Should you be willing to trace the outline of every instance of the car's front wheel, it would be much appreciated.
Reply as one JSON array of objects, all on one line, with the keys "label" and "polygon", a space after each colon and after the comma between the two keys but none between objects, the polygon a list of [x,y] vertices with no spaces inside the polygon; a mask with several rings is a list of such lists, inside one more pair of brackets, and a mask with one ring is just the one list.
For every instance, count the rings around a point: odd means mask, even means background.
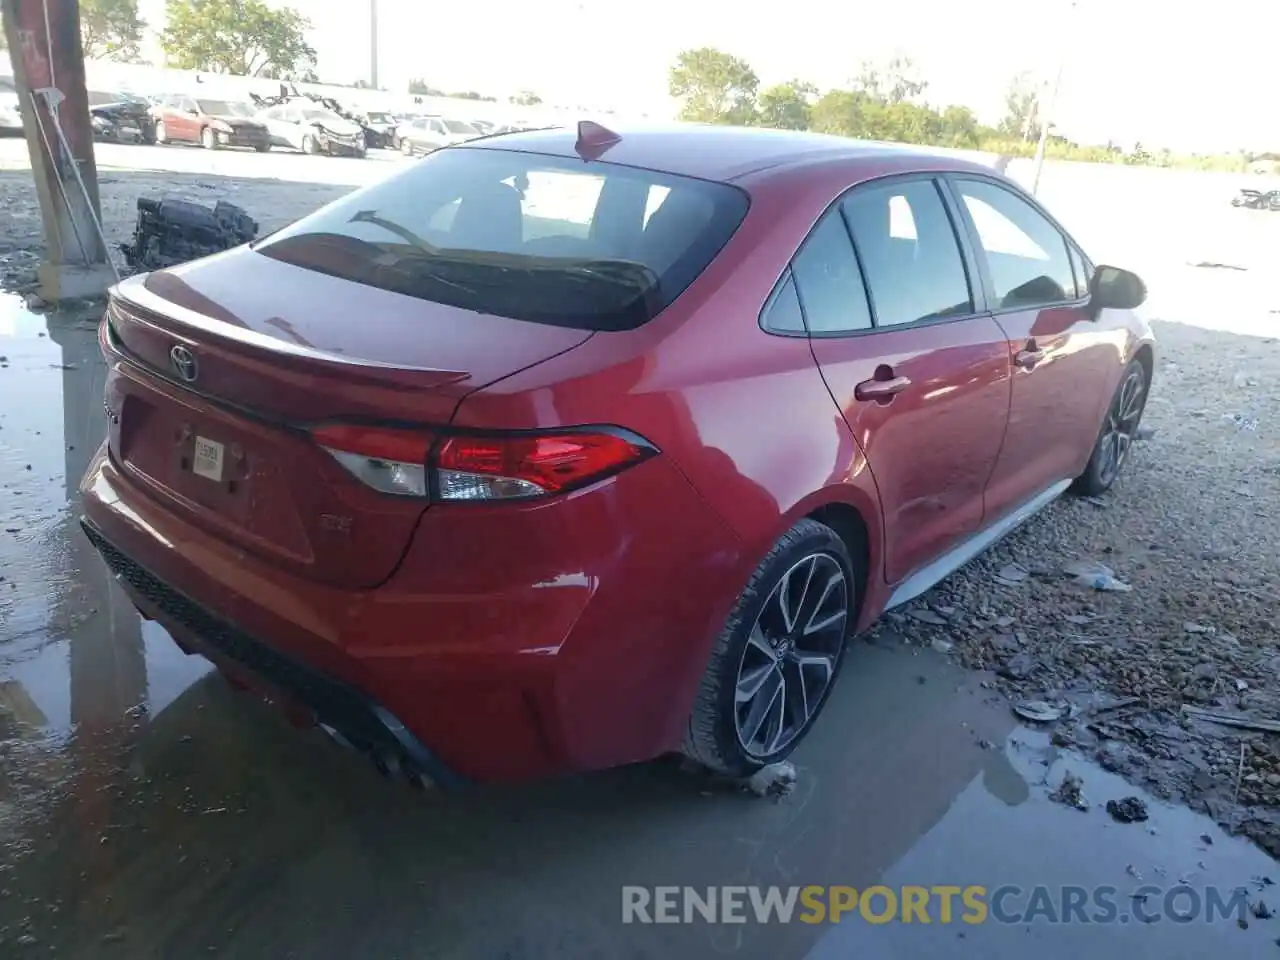
[{"label": "car's front wheel", "polygon": [[205,149],[212,150],[217,149],[218,145],[216,135],[212,128],[207,126],[202,129],[200,138],[202,145]]},{"label": "car's front wheel", "polygon": [[1116,481],[1136,440],[1148,393],[1149,383],[1146,367],[1136,358],[1125,369],[1105,416],[1096,442],[1086,469],[1075,482],[1073,489],[1080,494],[1095,496],[1107,491]]},{"label": "car's front wheel", "polygon": [[402,139],[401,141],[400,148],[403,155],[410,157],[412,157],[414,153],[413,143],[407,139]]},{"label": "car's front wheel", "polygon": [[758,567],[739,597],[715,645],[690,718],[683,753],[717,773],[739,778],[788,756],[810,730],[838,676],[848,635],[856,620],[857,585],[848,548],[837,532],[813,519],[803,519],[780,538]]},{"label": "car's front wheel", "polygon": [[312,135],[308,134],[302,138],[302,153],[309,155],[316,155],[319,151],[318,143]]},{"label": "car's front wheel", "polygon": [[155,128],[155,143],[160,144],[164,144],[168,141],[166,127],[163,121],[157,121]]}]

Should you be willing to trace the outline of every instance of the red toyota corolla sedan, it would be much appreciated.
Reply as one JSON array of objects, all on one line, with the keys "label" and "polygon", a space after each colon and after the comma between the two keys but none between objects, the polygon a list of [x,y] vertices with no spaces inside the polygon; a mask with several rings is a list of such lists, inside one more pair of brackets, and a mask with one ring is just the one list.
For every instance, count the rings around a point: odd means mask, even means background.
[{"label": "red toyota corolla sedan", "polygon": [[846,641],[888,609],[916,597],[1072,486],[1094,494],[1110,487],[1127,458],[1152,376],[1153,336],[1133,312],[1146,294],[1135,274],[1092,263],[1060,225],[1013,183],[983,166],[897,146],[772,131],[701,127],[615,132],[590,125],[504,136],[446,149],[246,247],[120,283],[101,327],[109,434],[83,480],[85,530],[142,611],[241,684],[266,693],[417,782],[506,781],[617,765],[680,750],[717,771],[741,776],[789,754],[811,728],[838,678]]}]

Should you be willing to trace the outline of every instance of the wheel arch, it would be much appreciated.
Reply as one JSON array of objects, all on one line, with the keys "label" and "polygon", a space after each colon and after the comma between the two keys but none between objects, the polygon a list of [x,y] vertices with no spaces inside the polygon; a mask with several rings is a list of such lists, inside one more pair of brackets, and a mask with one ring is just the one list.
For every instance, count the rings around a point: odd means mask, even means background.
[{"label": "wheel arch", "polygon": [[781,517],[776,529],[762,549],[752,551],[752,563],[757,565],[777,541],[801,519],[812,519],[833,529],[846,545],[853,563],[858,591],[856,597],[858,631],[865,629],[868,616],[878,616],[883,590],[877,589],[882,579],[874,573],[882,569],[883,557],[883,529],[878,492],[868,475],[868,485],[847,482],[829,485],[803,499]]},{"label": "wheel arch", "polygon": [[1155,358],[1153,345],[1149,342],[1142,342],[1134,352],[1133,359],[1142,364],[1146,377],[1148,385],[1152,383],[1154,371],[1154,366]]}]

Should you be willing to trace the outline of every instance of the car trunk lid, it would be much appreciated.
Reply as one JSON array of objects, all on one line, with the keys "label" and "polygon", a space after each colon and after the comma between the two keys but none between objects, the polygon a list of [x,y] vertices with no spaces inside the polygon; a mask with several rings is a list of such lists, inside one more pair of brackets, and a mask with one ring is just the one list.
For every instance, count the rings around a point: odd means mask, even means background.
[{"label": "car trunk lid", "polygon": [[104,332],[109,348],[127,358],[110,381],[107,402],[113,420],[111,452],[132,478],[173,511],[243,549],[313,579],[346,587],[376,586],[394,570],[426,505],[422,500],[382,495],[361,485],[308,436],[308,425],[348,420],[427,425],[449,423],[460,400],[473,390],[577,346],[590,336],[589,332],[521,322],[424,301],[330,277],[242,249],[122,282],[114,291]]}]

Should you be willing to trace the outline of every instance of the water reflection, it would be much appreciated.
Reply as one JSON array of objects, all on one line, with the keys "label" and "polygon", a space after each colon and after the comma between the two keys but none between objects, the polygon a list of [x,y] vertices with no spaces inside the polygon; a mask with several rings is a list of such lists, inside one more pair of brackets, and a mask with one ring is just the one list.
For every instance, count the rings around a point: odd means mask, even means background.
[{"label": "water reflection", "polygon": [[203,661],[180,654],[155,624],[145,625],[78,528],[78,482],[106,431],[102,397],[105,369],[98,349],[94,314],[76,313],[38,315],[26,310],[15,296],[0,298],[0,355],[6,358],[0,382],[5,401],[0,417],[0,515],[4,530],[0,546],[0,689],[8,691],[0,701],[30,705],[12,714],[26,727],[39,727],[55,744],[69,740],[79,758],[120,749],[141,711],[156,712],[209,668]]}]

